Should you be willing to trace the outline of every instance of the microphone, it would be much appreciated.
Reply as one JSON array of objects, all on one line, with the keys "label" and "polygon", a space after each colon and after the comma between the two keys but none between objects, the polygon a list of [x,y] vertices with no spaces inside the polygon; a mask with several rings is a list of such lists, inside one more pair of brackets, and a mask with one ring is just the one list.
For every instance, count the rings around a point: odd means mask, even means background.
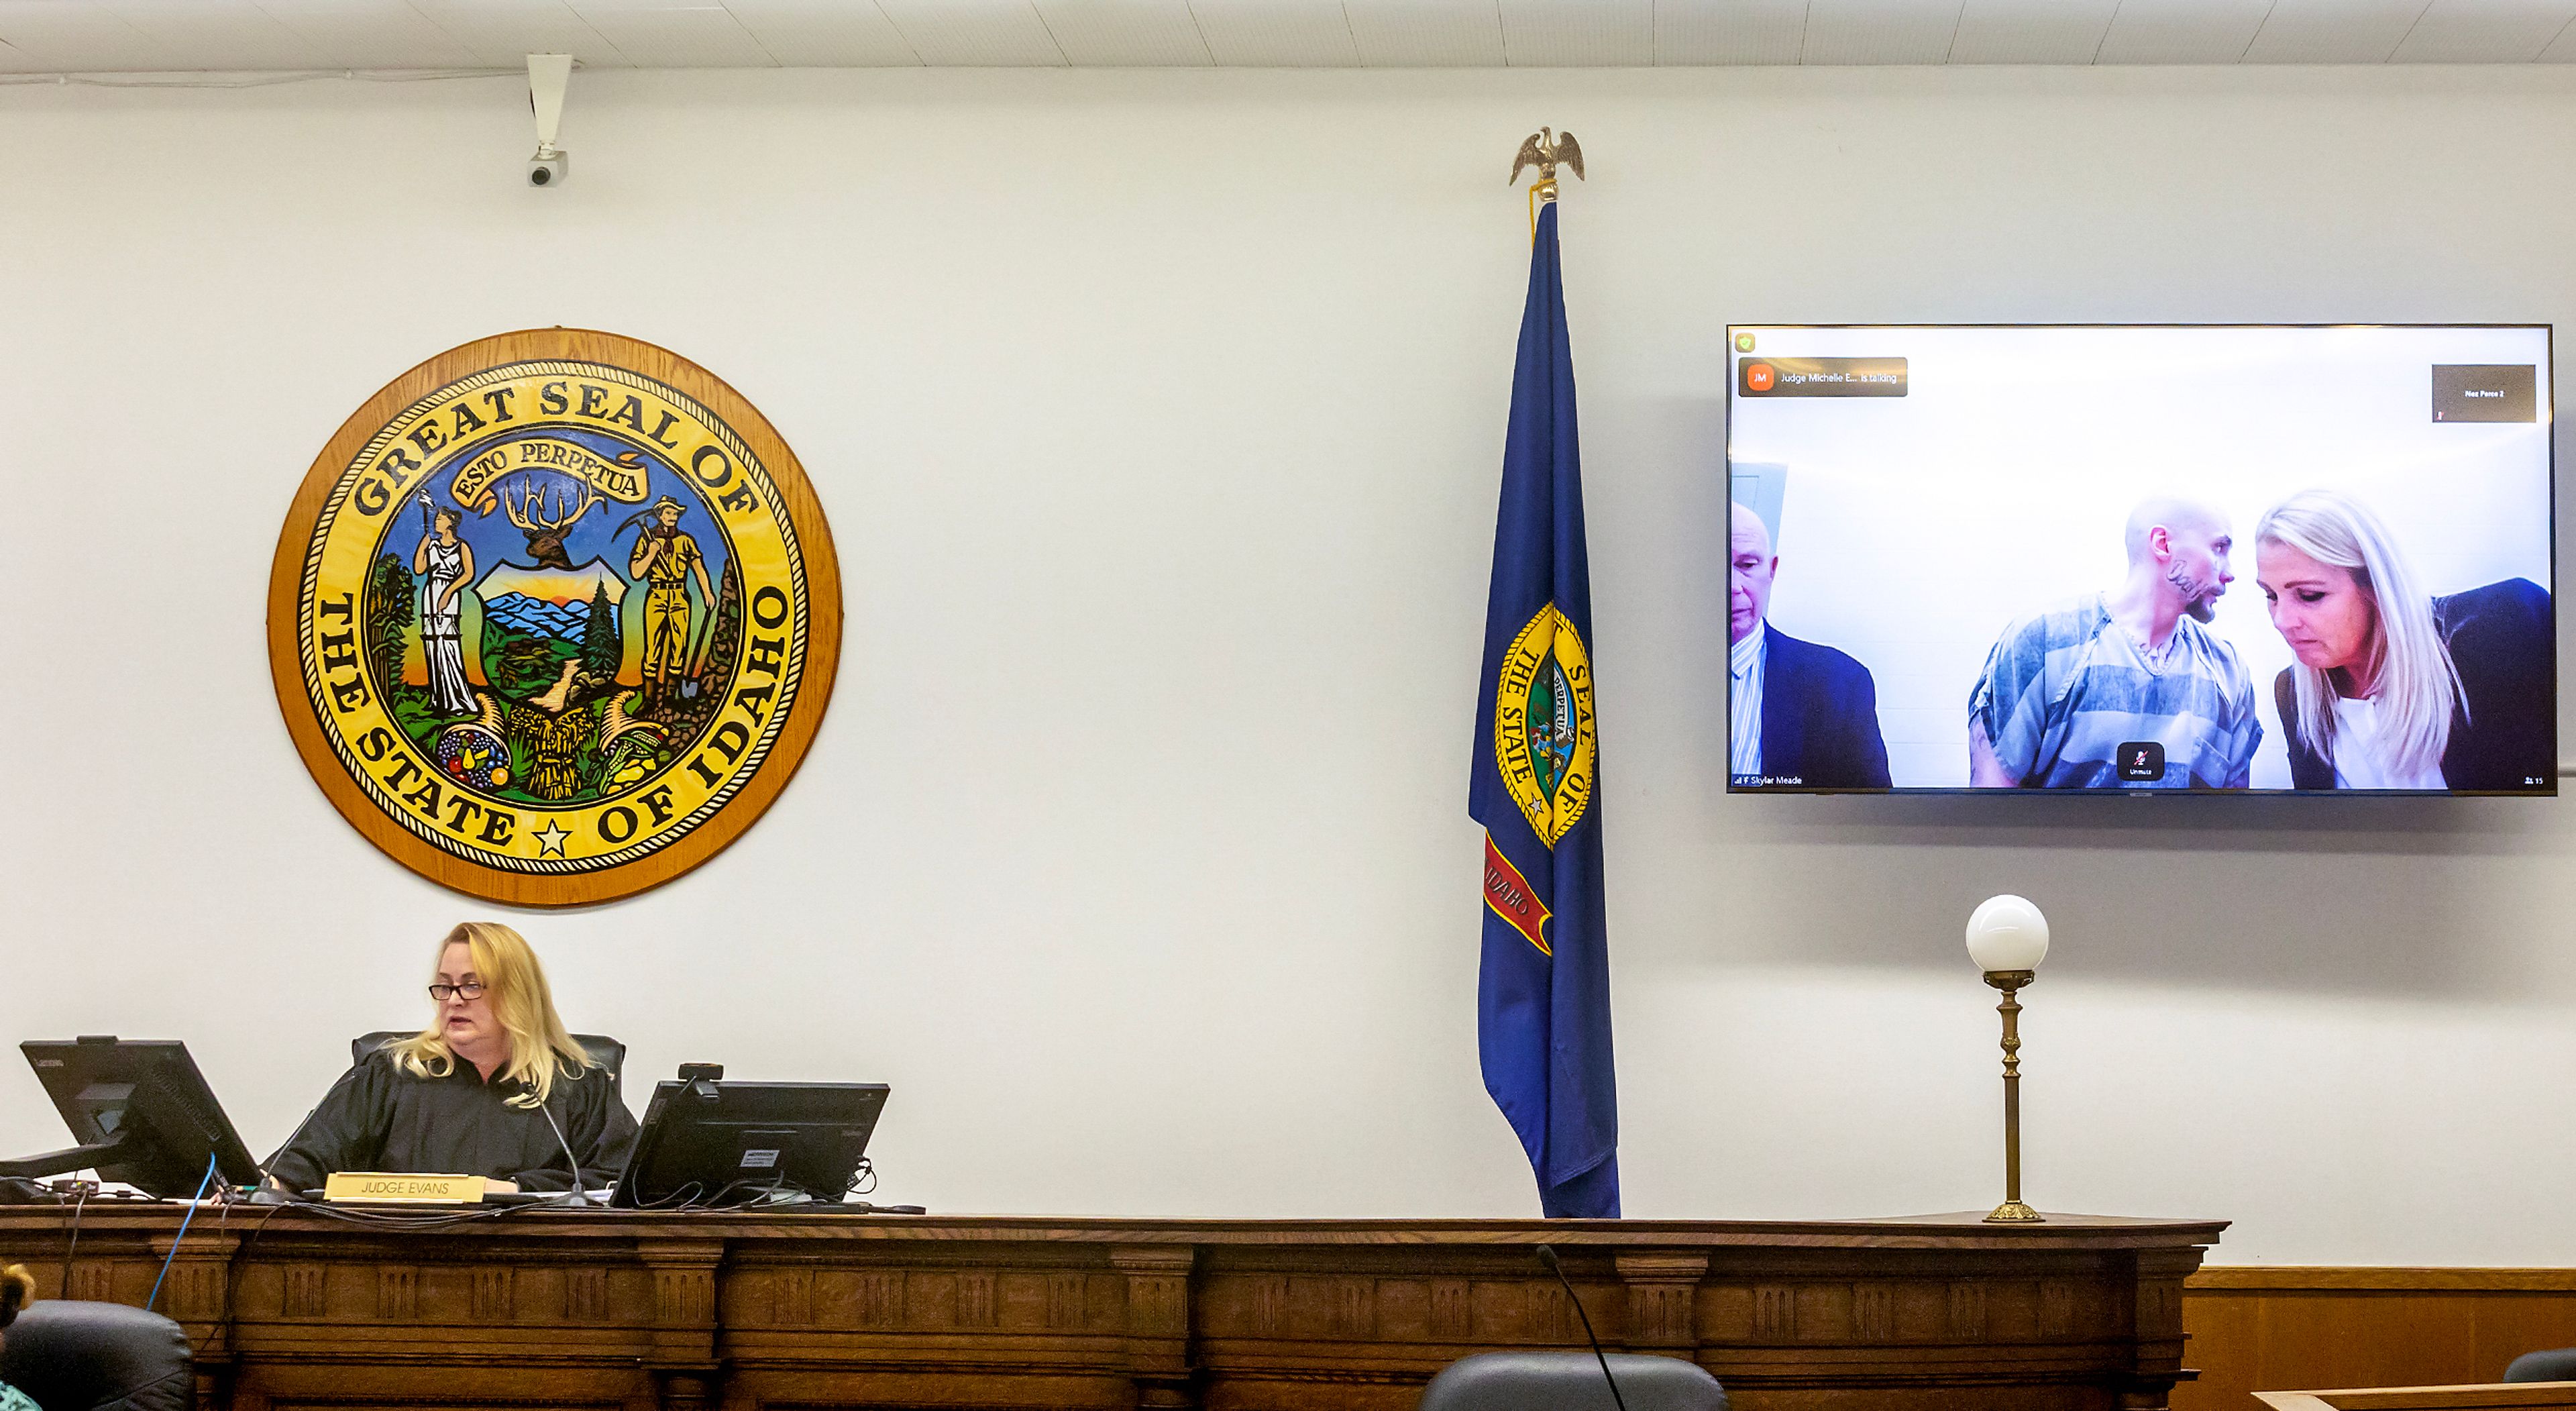
[{"label": "microphone", "polygon": [[[321,1109],[346,1082],[360,1071],[362,1064],[353,1064],[343,1073],[307,1113],[290,1134],[260,1167],[264,1175],[269,1175],[275,1163],[291,1148]],[[287,1197],[281,1197],[271,1190],[256,1190],[250,1198],[254,1204],[285,1203],[287,1199],[300,1196],[300,1192],[289,1192]]]},{"label": "microphone", "polygon": [[1550,1245],[1542,1243],[1534,1248],[1540,1262],[1557,1277],[1574,1306],[1603,1373],[1618,1411],[1626,1411],[1624,1400],[1608,1365],[1605,1354],[1589,1321],[1588,1314],[1563,1270],[1556,1253]]},{"label": "microphone", "polygon": [[538,1109],[554,1132],[567,1157],[572,1173],[572,1186],[569,1199],[563,1204],[575,1207],[585,1207],[593,1204],[584,1186],[577,1157],[552,1113],[544,1104],[539,1104]]}]

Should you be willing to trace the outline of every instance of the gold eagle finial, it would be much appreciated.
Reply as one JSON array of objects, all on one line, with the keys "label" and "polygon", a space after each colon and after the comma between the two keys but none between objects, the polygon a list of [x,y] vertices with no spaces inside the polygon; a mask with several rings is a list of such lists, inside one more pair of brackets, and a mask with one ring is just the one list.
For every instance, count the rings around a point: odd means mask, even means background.
[{"label": "gold eagle finial", "polygon": [[1507,184],[1517,184],[1523,171],[1532,166],[1537,167],[1542,183],[1553,183],[1558,164],[1568,166],[1578,179],[1585,179],[1581,148],[1571,133],[1553,134],[1550,128],[1542,127],[1539,131],[1528,136],[1521,145]]}]

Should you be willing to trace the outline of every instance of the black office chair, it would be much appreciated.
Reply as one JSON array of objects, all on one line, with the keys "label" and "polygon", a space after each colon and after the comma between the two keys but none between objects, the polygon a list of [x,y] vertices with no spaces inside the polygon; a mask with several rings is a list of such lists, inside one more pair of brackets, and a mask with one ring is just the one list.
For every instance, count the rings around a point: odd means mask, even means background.
[{"label": "black office chair", "polygon": [[190,1345],[179,1324],[166,1317],[127,1305],[93,1301],[59,1300],[31,1304],[0,1335],[0,1380],[26,1394],[44,1411],[189,1411],[195,1397]]},{"label": "black office chair", "polygon": [[1609,1353],[1607,1361],[1620,1393],[1616,1400],[1605,1383],[1601,1364],[1591,1352],[1513,1352],[1472,1354],[1443,1369],[1426,1387],[1418,1411],[1615,1411],[1620,1399],[1629,1411],[1726,1411],[1728,1400],[1717,1380],[1697,1364],[1674,1357]]},{"label": "black office chair", "polygon": [[2514,1359],[2504,1373],[2503,1381],[2509,1383],[2576,1381],[2576,1347],[2528,1352]]},{"label": "black office chair", "polygon": [[[605,1067],[614,1094],[622,1101],[622,1071],[627,1051],[624,1044],[606,1036],[591,1034],[572,1034],[572,1038],[586,1050],[594,1061]],[[419,1030],[374,1031],[352,1041],[353,1064],[363,1063],[367,1057],[387,1042],[411,1037]]]}]

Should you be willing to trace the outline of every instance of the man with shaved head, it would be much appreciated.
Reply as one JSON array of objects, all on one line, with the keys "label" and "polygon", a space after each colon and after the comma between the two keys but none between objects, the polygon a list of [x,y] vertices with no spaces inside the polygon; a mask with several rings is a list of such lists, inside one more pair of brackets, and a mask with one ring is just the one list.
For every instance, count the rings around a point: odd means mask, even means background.
[{"label": "man with shaved head", "polygon": [[1993,647],[1969,701],[1970,784],[1981,787],[2078,788],[2243,788],[2261,735],[2251,679],[2231,645],[2207,629],[2216,602],[2230,582],[2231,529],[2224,513],[2193,499],[2160,495],[2136,505],[2124,529],[2128,573],[2117,588],[2009,625]]},{"label": "man with shaved head", "polygon": [[1785,785],[1811,789],[1885,789],[1891,783],[1885,748],[1877,717],[1874,680],[1867,669],[1843,652],[1782,634],[1767,621],[1778,560],[1765,522],[1743,504],[1733,504],[1730,535],[1730,777],[1739,786]]}]

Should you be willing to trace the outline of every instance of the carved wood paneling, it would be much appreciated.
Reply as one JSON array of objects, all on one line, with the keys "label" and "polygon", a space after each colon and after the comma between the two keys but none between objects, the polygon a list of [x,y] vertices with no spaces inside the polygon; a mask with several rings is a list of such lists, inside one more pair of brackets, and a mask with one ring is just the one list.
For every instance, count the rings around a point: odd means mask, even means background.
[{"label": "carved wood paneling", "polygon": [[956,1277],[956,1324],[963,1328],[990,1328],[998,1324],[997,1276],[989,1270],[972,1270],[959,1273]]},{"label": "carved wood paneling", "polygon": [[567,1323],[589,1323],[605,1320],[608,1309],[607,1278],[605,1269],[594,1267],[576,1267],[564,1271],[562,1317]]},{"label": "carved wood paneling", "polygon": [[73,1265],[65,1282],[65,1297],[90,1301],[112,1301],[114,1271],[107,1262],[99,1260],[90,1260]]},{"label": "carved wood paneling", "polygon": [[1472,1323],[1469,1281],[1455,1278],[1429,1280],[1427,1332],[1432,1339],[1445,1341],[1464,1340],[1472,1335]]},{"label": "carved wood paneling", "polygon": [[1705,1254],[1693,1252],[1622,1251],[1614,1263],[1627,1290],[1624,1341],[1633,1348],[1648,1349],[1691,1347],[1697,1341],[1697,1290],[1710,1262]]},{"label": "carved wood paneling", "polygon": [[513,1319],[514,1310],[513,1289],[513,1271],[506,1267],[485,1267],[472,1270],[471,1289],[471,1304],[473,1315],[479,1322],[507,1322]]},{"label": "carved wood paneling", "polygon": [[290,1318],[318,1318],[326,1312],[327,1266],[317,1263],[302,1263],[285,1268],[282,1286],[282,1314]]},{"label": "carved wood paneling", "polygon": [[377,1270],[376,1315],[379,1319],[405,1321],[413,1319],[418,1314],[418,1270],[409,1266],[382,1266]]},{"label": "carved wood paneling", "polygon": [[[1634,1221],[1596,1228],[1521,1222],[1146,1222],[727,1216],[689,1221],[648,1213],[550,1212],[419,1231],[347,1226],[289,1210],[268,1216],[250,1250],[189,1237],[163,1296],[194,1312],[205,1411],[551,1411],[806,1411],[906,1407],[1401,1410],[1450,1358],[1484,1348],[1584,1345],[1574,1304],[1526,1251],[1536,1237],[1554,1241],[1605,1344],[1686,1355],[1717,1372],[1744,1411],[2148,1411],[2165,1406],[2184,1346],[2156,1329],[2213,1225],[2069,1221],[1999,1239],[1972,1224],[1760,1225]],[[80,1251],[139,1303],[178,1212],[147,1207],[89,1214]],[[59,1255],[60,1230],[32,1211],[0,1210],[0,1248]],[[229,1276],[241,1288],[238,1337],[219,1315]]]}]

